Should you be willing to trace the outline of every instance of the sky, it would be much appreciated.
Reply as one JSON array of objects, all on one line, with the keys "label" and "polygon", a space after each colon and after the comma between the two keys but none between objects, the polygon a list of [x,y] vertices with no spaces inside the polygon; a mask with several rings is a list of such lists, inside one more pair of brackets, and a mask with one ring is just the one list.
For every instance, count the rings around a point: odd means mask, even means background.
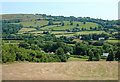
[{"label": "sky", "polygon": [[112,20],[117,20],[118,18],[118,1],[116,0],[106,0],[102,1],[104,0],[97,1],[93,0],[89,1],[88,0],[74,1],[76,0],[70,1],[71,0],[67,1],[47,1],[45,0],[43,1],[29,0],[29,2],[27,1],[15,2],[17,1],[5,1],[5,0],[1,2],[1,5],[2,13],[0,13],[1,14],[36,14],[36,13],[40,14],[44,14],[56,16],[70,16],[81,17],[85,17],[98,18]]}]

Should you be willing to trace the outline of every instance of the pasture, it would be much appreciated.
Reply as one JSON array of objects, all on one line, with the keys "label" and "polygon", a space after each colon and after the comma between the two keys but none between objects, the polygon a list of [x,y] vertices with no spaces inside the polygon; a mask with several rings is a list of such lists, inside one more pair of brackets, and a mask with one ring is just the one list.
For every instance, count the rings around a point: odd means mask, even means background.
[{"label": "pasture", "polygon": [[73,22],[73,25],[70,25],[69,21],[64,21],[65,25],[64,23],[64,26],[60,26],[56,28],[53,28],[53,30],[61,30],[72,29],[76,27],[76,26],[76,24],[79,24],[79,26],[77,26],[77,28],[81,28],[79,29],[84,28],[90,30],[90,27],[94,27],[92,28],[98,27],[98,24],[90,22],[86,22],[86,24],[84,24],[81,22]]},{"label": "pasture", "polygon": [[120,40],[107,40],[107,42],[112,43],[116,43],[120,42]]},{"label": "pasture", "polygon": [[3,72],[2,76],[3,80],[118,80],[118,62],[114,61],[110,62],[102,61],[91,61],[93,62],[87,61],[69,61],[65,63],[37,63],[21,62],[17,62],[10,64],[3,64],[2,68],[3,68],[2,72]]},{"label": "pasture", "polygon": [[32,21],[20,22],[20,24],[21,24],[25,27],[33,26],[34,27],[46,25],[48,24],[48,21],[42,20],[38,21]]},{"label": "pasture", "polygon": [[79,35],[84,34],[92,34],[97,33],[95,34],[107,33],[104,31],[82,31],[80,32],[76,32],[76,34],[81,34]]},{"label": "pasture", "polygon": [[30,31],[37,30],[34,28],[22,28],[21,31],[20,29],[18,33],[21,33]]}]

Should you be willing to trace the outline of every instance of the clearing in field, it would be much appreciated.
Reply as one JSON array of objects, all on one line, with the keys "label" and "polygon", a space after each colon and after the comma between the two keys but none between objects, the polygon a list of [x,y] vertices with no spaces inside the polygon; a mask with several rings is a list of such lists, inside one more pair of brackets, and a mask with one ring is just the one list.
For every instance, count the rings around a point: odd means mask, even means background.
[{"label": "clearing in field", "polygon": [[68,61],[70,62],[62,63],[31,63],[27,62],[17,63],[7,64],[3,64],[3,72],[2,76],[3,80],[118,80],[118,62],[114,61],[113,62],[99,61],[98,62],[92,61],[93,62],[87,61]]}]

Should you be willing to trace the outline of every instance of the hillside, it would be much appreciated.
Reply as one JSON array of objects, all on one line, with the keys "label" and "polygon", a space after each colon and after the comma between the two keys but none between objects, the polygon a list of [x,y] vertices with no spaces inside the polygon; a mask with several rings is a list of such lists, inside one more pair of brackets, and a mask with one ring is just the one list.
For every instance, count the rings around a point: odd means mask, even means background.
[{"label": "hillside", "polygon": [[[6,23],[10,24],[19,25],[19,24],[23,25],[22,29],[18,31],[18,35],[20,33],[25,33],[27,32],[32,33],[36,35],[42,35],[43,31],[50,31],[48,32],[54,34],[58,37],[63,35],[68,36],[72,36],[76,34],[77,32],[81,34],[83,30],[84,32],[85,30],[86,34],[88,34],[87,31],[92,31],[88,33],[109,33],[113,32],[111,33],[117,32],[118,27],[116,27],[116,21],[111,21],[99,19],[95,19],[88,17],[79,17],[77,18],[73,16],[68,17],[60,16],[54,16],[43,14],[34,14],[36,15],[32,14],[5,14],[7,15],[2,15],[3,24],[4,23]],[[113,28],[110,27],[110,28],[107,26],[111,25],[111,23]],[[96,31],[101,31],[99,32],[94,32]],[[31,28],[35,28],[36,29],[31,29]],[[26,27],[27,29],[26,31],[25,29]],[[23,30],[24,28],[24,31],[21,30]],[[49,24],[50,23],[52,24]]]},{"label": "hillside", "polygon": [[[118,44],[119,35],[118,31],[119,31],[117,20],[111,20],[113,21],[108,20],[96,19],[88,17],[77,17],[77,18],[73,16],[68,17],[60,16],[54,16],[43,14],[11,14],[13,15],[9,14],[7,15],[3,15],[2,24],[2,30],[3,30],[2,34],[3,34],[2,38],[4,43],[3,46],[4,51],[3,60],[4,63],[8,62],[19,61],[40,62],[66,62],[69,60],[73,60],[86,61],[90,60],[91,61],[106,61],[104,60],[111,61],[118,60],[118,55],[119,51],[117,51],[119,43]],[[105,53],[111,53],[109,54],[112,55],[107,57],[102,54]],[[13,49],[12,51],[11,53],[11,49]],[[8,56],[7,54],[9,54],[9,58]]]}]

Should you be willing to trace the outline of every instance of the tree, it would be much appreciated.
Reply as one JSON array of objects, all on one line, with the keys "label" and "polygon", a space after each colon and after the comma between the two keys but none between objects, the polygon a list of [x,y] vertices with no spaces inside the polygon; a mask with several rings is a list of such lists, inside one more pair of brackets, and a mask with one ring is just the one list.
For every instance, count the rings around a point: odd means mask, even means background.
[{"label": "tree", "polygon": [[96,56],[96,61],[99,61],[100,59],[100,55],[97,51]]},{"label": "tree", "polygon": [[65,54],[64,55],[64,51],[60,46],[56,51],[56,53],[62,62],[66,62],[67,60],[67,58]]},{"label": "tree", "polygon": [[28,49],[30,48],[30,45],[29,44],[25,42],[24,44],[24,42],[20,42],[19,45],[19,47],[22,47]]},{"label": "tree", "polygon": [[90,30],[92,30],[92,27],[90,27]]},{"label": "tree", "polygon": [[64,22],[62,20],[61,22],[61,26],[64,26]]},{"label": "tree", "polygon": [[119,61],[120,59],[120,48],[115,55],[115,59],[116,57]]},{"label": "tree", "polygon": [[53,25],[53,21],[51,19],[48,24],[49,25]]},{"label": "tree", "polygon": [[89,59],[87,60],[92,61],[93,61],[94,54],[93,53],[91,50],[88,51],[89,55]]},{"label": "tree", "polygon": [[73,25],[73,21],[70,21],[70,25]]},{"label": "tree", "polygon": [[76,24],[76,26],[79,26],[79,24]]},{"label": "tree", "polygon": [[83,22],[83,24],[86,24],[86,22]]},{"label": "tree", "polygon": [[106,61],[114,61],[114,54],[113,49],[110,49],[109,54]]}]

